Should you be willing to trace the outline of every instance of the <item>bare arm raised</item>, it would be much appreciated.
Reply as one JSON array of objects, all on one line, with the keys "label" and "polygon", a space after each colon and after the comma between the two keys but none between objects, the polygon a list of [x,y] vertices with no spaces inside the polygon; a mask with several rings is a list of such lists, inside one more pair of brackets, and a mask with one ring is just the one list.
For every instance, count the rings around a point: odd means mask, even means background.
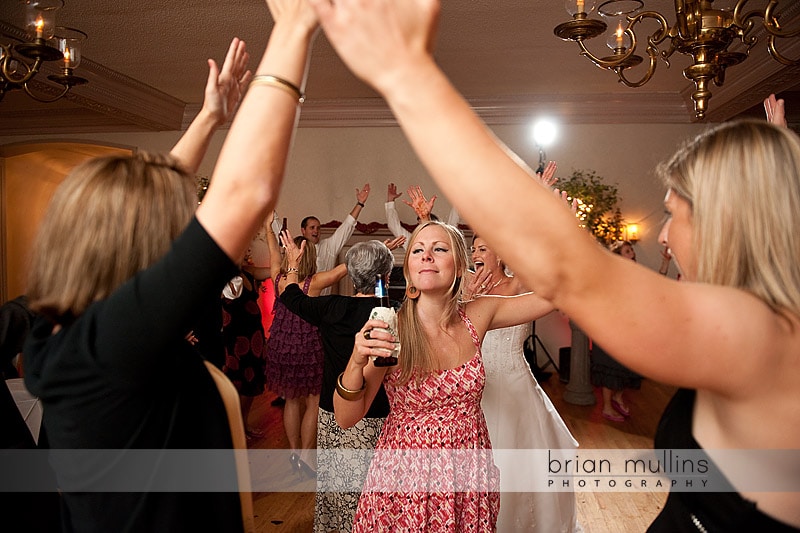
[{"label": "bare arm raised", "polygon": [[305,0],[267,0],[275,22],[264,55],[255,71],[256,75],[273,76],[281,82],[251,84],[230,129],[213,174],[209,189],[197,213],[198,220],[232,260],[239,262],[248,246],[249,241],[266,215],[274,208],[284,173],[287,155],[298,113],[298,100],[287,87],[286,83],[302,89],[305,77],[310,44],[317,25],[316,17]]},{"label": "bare arm raised", "polygon": [[209,71],[202,108],[171,152],[186,168],[192,174],[196,173],[209,146],[213,133],[233,116],[252,76],[247,67],[249,58],[244,41],[235,38],[232,41],[221,70],[213,59],[208,59]]}]

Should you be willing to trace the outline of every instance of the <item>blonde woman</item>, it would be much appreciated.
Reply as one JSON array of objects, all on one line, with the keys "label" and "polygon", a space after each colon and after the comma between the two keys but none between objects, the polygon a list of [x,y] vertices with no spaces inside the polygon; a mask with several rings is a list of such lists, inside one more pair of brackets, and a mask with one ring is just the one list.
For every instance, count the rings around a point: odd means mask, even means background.
[{"label": "blonde woman", "polygon": [[621,363],[645,376],[681,387],[662,419],[655,443],[657,447],[688,448],[712,456],[715,450],[758,450],[732,458],[708,460],[729,483],[729,493],[672,492],[650,531],[780,531],[800,528],[795,455],[790,463],[774,460],[773,450],[800,450],[800,233],[796,231],[800,209],[800,139],[787,128],[757,121],[731,122],[712,128],[679,150],[659,172],[667,188],[664,204],[669,216],[658,239],[668,246],[683,278],[680,283],[598,247],[589,234],[579,229],[549,193],[531,181],[531,172],[492,136],[437,66],[431,54],[439,7],[438,0],[387,3],[376,0],[312,0],[329,40],[350,68],[385,97],[431,176],[476,231],[487,239],[525,284],[565,313]]},{"label": "blonde woman", "polygon": [[[405,531],[493,531],[496,525],[499,502],[498,471],[491,458],[491,444],[480,404],[485,378],[480,346],[487,330],[530,321],[552,310],[551,305],[531,293],[515,297],[484,297],[465,303],[461,301],[469,259],[463,236],[455,227],[433,221],[420,224],[411,236],[403,264],[408,294],[398,313],[397,335],[376,329],[389,326],[381,320],[369,320],[356,336],[353,353],[344,372],[339,377],[334,401],[335,419],[345,429],[363,419],[383,384],[391,409],[382,429],[354,521],[353,532],[371,532],[392,528]],[[377,368],[369,359],[393,348],[397,340],[401,347],[398,366]],[[428,456],[415,456],[414,450],[427,450]]]}]

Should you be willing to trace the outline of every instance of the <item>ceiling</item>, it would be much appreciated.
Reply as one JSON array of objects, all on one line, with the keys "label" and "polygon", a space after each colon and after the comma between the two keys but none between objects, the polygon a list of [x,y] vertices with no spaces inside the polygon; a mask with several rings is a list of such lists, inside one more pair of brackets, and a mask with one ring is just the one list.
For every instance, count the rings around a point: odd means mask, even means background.
[{"label": "ceiling", "polygon": [[[73,89],[68,97],[51,104],[39,104],[17,90],[0,101],[0,135],[182,130],[200,107],[207,70],[206,57],[222,60],[232,37],[244,38],[257,63],[272,25],[264,0],[196,0],[181,2],[158,0],[68,0],[58,16],[58,24],[78,28],[90,35],[83,52],[84,60],[75,73],[90,80],[88,84]],[[670,69],[661,61],[651,82],[636,90],[621,85],[612,73],[600,70],[579,55],[577,45],[555,37],[553,27],[569,19],[561,0],[442,0],[442,13],[436,51],[437,61],[488,124],[515,124],[546,113],[568,123],[692,123],[691,85],[681,74],[689,59],[673,56]],[[300,127],[370,126],[395,124],[388,109],[375,93],[349,73],[321,34],[314,46]],[[763,39],[744,63],[728,70],[724,87],[714,87],[707,120],[715,123],[745,114],[763,115],[759,103],[772,91],[787,99],[791,124],[800,122],[800,68],[785,67],[768,58]],[[8,42],[23,40],[21,0],[0,0],[0,40]],[[800,28],[800,1],[784,0],[784,27]],[[674,21],[674,0],[645,0],[646,8],[663,12],[670,22]],[[781,49],[787,57],[800,58],[800,39],[794,39]],[[32,89],[50,95],[54,88],[40,74]],[[587,45],[598,55],[608,55],[602,37]],[[716,7],[730,6],[731,0],[717,0]],[[44,74],[56,72],[52,65],[45,65]]]}]

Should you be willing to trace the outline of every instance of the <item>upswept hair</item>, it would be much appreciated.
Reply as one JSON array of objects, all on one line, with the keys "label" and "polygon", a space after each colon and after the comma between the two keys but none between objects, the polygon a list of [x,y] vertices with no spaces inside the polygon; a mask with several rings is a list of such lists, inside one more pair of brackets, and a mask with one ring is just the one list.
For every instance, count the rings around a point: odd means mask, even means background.
[{"label": "upswept hair", "polygon": [[48,207],[33,245],[27,292],[32,309],[59,323],[65,324],[82,314],[90,304],[108,297],[117,287],[164,256],[175,238],[185,229],[197,206],[196,187],[193,179],[171,155],[139,152],[132,155],[95,158],[75,167],[58,187]]},{"label": "upswept hair", "polygon": [[[406,298],[398,313],[398,330],[401,349],[398,363],[400,367],[399,383],[404,383],[413,377],[417,381],[425,378],[436,370],[431,355],[431,345],[425,333],[416,310],[418,300]],[[403,270],[406,286],[411,287],[410,273],[408,267],[409,257],[413,249],[413,244],[420,231],[434,225],[443,228],[449,236],[450,248],[454,257],[455,275],[451,285],[445,310],[439,323],[445,325],[458,318],[458,311],[464,286],[463,278],[469,264],[468,250],[463,234],[456,227],[437,221],[428,221],[417,226],[407,242]]]},{"label": "upswept hair", "polygon": [[[299,247],[304,240],[306,244],[303,254],[300,259],[298,266],[298,281],[303,280],[316,274],[316,270],[317,254],[315,245],[302,236],[297,236],[293,238],[295,245]],[[284,254],[281,262],[280,269],[281,275],[286,275],[288,267],[288,255]]]},{"label": "upswept hair", "polygon": [[746,120],[723,124],[697,137],[681,149],[665,164],[659,168],[660,175],[667,187],[688,201],[692,209],[693,243],[698,282],[739,288],[755,295],[777,312],[789,312],[800,317],[800,233],[796,229],[800,220],[800,140],[792,131],[762,121]]},{"label": "upswept hair", "polygon": [[392,253],[383,242],[376,240],[358,242],[345,253],[345,261],[348,273],[352,280],[357,293],[368,294],[374,292],[377,276],[387,277],[391,270],[394,262]]}]

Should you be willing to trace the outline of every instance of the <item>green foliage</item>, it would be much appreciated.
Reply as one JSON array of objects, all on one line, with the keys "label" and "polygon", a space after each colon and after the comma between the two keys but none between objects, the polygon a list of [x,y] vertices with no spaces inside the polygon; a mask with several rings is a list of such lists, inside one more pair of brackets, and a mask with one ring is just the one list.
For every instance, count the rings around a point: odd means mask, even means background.
[{"label": "green foliage", "polygon": [[569,178],[558,182],[558,188],[568,193],[569,197],[578,199],[578,211],[576,215],[581,221],[581,225],[587,228],[599,242],[607,246],[615,241],[624,239],[624,221],[616,202],[620,200],[616,186],[604,183],[603,178],[599,176],[592,170],[585,171],[575,170]]}]

